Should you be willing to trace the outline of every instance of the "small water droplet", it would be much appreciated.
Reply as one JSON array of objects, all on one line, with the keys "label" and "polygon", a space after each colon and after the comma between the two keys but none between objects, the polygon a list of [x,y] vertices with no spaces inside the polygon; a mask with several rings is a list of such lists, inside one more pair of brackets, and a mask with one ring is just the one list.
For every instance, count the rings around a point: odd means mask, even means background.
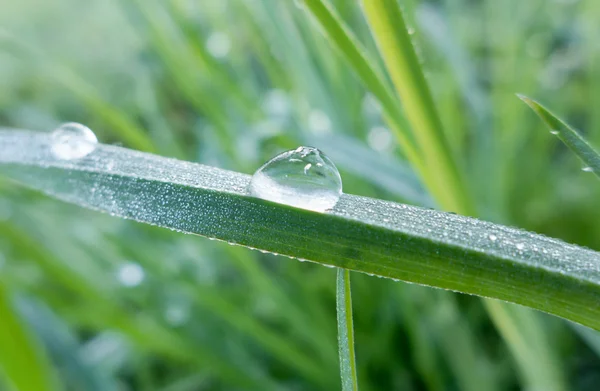
[{"label": "small water droplet", "polygon": [[553,135],[558,135],[559,133],[560,132],[556,130],[552,130],[549,132]]},{"label": "small water droplet", "polygon": [[393,138],[391,132],[387,128],[380,126],[376,126],[371,128],[368,134],[367,139],[369,146],[373,149],[379,152],[384,152],[389,150],[393,145]]},{"label": "small water droplet", "polygon": [[330,133],[332,129],[332,125],[331,120],[328,115],[324,112],[318,109],[314,109],[310,111],[308,118],[308,126],[311,131],[316,134],[325,134]]},{"label": "small water droplet", "polygon": [[408,34],[411,35],[415,34],[415,29],[413,27],[409,27],[407,30]]},{"label": "small water droplet", "polygon": [[497,240],[497,236],[493,234],[491,234],[487,237],[492,241],[496,241]]},{"label": "small water droplet", "polygon": [[164,315],[166,322],[172,326],[176,327],[180,326],[184,324],[188,321],[190,314],[190,310],[188,304],[184,302],[176,302],[172,303],[169,303],[165,311]]},{"label": "small water droplet", "polygon": [[222,32],[213,32],[208,38],[206,42],[206,47],[208,51],[213,57],[218,58],[223,58],[227,56],[230,51],[231,47],[231,41],[228,35]]},{"label": "small water droplet", "polygon": [[526,246],[522,243],[518,243],[517,245],[516,243],[516,248],[519,250],[523,250],[525,247]]},{"label": "small water droplet", "polygon": [[51,149],[52,153],[59,159],[68,160],[83,158],[90,153],[96,148],[98,141],[94,133],[86,126],[76,123],[71,122],[62,125],[52,132],[51,137],[52,144]]},{"label": "small water droplet", "polygon": [[583,166],[582,171],[587,172],[592,172],[594,171],[593,168],[588,166],[589,167],[584,167]]},{"label": "small water droplet", "polygon": [[129,262],[122,265],[119,269],[117,273],[117,278],[121,284],[127,287],[134,287],[140,285],[143,281],[145,277],[145,272],[141,265],[134,262]]},{"label": "small water droplet", "polygon": [[338,171],[333,162],[318,149],[310,147],[299,147],[299,148],[281,153],[260,167],[253,176],[249,185],[248,190],[253,196],[271,201],[314,211],[322,212],[332,208],[337,202],[342,192],[342,182]]}]

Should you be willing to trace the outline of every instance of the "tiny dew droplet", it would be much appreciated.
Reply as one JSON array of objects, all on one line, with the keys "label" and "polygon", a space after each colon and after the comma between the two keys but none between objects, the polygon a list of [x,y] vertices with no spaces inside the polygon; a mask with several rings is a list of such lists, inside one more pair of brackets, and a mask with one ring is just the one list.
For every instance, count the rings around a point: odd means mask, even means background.
[{"label": "tiny dew droplet", "polygon": [[557,130],[551,130],[550,133],[554,135],[558,135],[559,133],[559,131]]},{"label": "tiny dew droplet", "polygon": [[497,236],[493,234],[491,234],[488,236],[491,241],[495,241],[497,240]]},{"label": "tiny dew droplet", "polygon": [[128,262],[122,265],[121,265],[117,272],[117,278],[122,285],[128,287],[133,287],[137,286],[141,284],[145,278],[145,274],[144,270],[142,266],[134,262]]},{"label": "tiny dew droplet", "polygon": [[582,171],[587,172],[592,172],[594,171],[593,168],[588,166],[589,167],[584,167],[583,166]]},{"label": "tiny dew droplet", "polygon": [[342,183],[340,175],[334,163],[320,151],[315,148],[302,146],[296,149],[284,152],[274,157],[257,170],[253,176],[248,188],[249,193],[256,197],[275,202],[313,211],[322,212],[332,208],[340,198],[342,191]]},{"label": "tiny dew droplet", "polygon": [[69,160],[82,158],[89,154],[96,148],[98,141],[94,133],[86,126],[76,123],[71,122],[62,125],[52,132],[51,137],[51,150],[55,157],[65,160]]}]

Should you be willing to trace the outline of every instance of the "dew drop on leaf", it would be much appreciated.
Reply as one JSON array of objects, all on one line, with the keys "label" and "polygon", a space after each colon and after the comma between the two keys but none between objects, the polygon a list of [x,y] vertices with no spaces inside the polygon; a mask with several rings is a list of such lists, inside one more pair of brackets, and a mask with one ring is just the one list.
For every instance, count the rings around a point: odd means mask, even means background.
[{"label": "dew drop on leaf", "polygon": [[338,201],[342,192],[342,179],[334,163],[318,149],[310,147],[300,147],[281,153],[270,160],[257,170],[252,177],[248,190],[253,196],[267,200],[300,208],[321,212],[331,209]]},{"label": "dew drop on leaf", "polygon": [[62,125],[52,132],[51,137],[51,149],[54,156],[59,159],[65,160],[69,160],[82,158],[89,154],[96,148],[98,141],[94,133],[86,126],[76,123],[71,122]]},{"label": "dew drop on leaf", "polygon": [[552,130],[549,132],[553,135],[558,135],[559,133],[560,132],[556,130]]},{"label": "dew drop on leaf", "polygon": [[587,172],[593,172],[593,168],[591,167],[584,167],[583,166],[582,171]]},{"label": "dew drop on leaf", "polygon": [[248,189],[251,195],[263,199],[304,209],[321,212],[331,209],[338,201],[342,193],[342,183],[340,175],[334,163],[317,148],[303,147],[281,153],[260,167],[253,176]]}]

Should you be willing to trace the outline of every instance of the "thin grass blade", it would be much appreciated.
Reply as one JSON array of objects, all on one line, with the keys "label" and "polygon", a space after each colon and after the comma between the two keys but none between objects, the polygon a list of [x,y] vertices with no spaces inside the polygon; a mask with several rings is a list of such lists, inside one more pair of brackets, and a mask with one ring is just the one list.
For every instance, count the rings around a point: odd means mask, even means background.
[{"label": "thin grass blade", "polygon": [[600,154],[573,128],[556,116],[546,108],[536,101],[523,95],[517,96],[526,103],[542,120],[550,129],[550,131],[554,134],[570,149],[586,164],[585,171],[590,171],[594,173],[600,178]]},{"label": "thin grass blade", "polygon": [[339,268],[337,271],[336,296],[339,353],[340,365],[340,372],[342,384],[342,391],[358,391],[357,370],[355,357],[353,324],[352,315],[352,305],[350,281],[350,271]]}]

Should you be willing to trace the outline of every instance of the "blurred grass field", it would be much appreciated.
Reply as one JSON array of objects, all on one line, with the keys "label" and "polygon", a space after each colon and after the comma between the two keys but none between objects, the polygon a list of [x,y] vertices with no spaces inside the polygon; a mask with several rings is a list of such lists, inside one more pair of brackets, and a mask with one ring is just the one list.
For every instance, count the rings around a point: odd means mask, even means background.
[{"label": "blurred grass field", "polygon": [[[278,152],[301,145],[314,145],[329,155],[343,174],[344,192],[428,206],[436,206],[400,152],[375,99],[323,34],[300,0],[122,0],[60,1],[23,0],[2,5],[0,15],[0,125],[8,127],[50,131],[63,121],[86,123],[105,142],[249,173]],[[240,390],[244,389],[339,390],[336,331],[334,270],[113,218],[56,201],[0,180],[0,324],[0,349],[24,356],[41,353],[19,349],[15,328],[44,347],[57,382],[69,390]],[[442,0],[434,1],[400,0],[452,149],[458,159],[480,218],[520,227],[600,250],[600,185],[565,147],[557,142],[514,94],[520,92],[542,100],[583,132],[596,146],[600,145],[600,4],[595,0]],[[546,315],[520,318],[519,329],[501,337],[480,301],[472,297],[354,274],[352,284],[359,379],[362,390],[535,390],[529,372],[538,370],[541,356],[554,358],[556,373],[539,373],[532,378],[557,377],[556,390],[597,390],[600,386],[600,346],[598,334]],[[383,70],[384,66],[357,1],[329,1]],[[8,321],[12,307],[19,314],[14,326]],[[506,342],[511,340],[524,351],[515,353]]]}]

